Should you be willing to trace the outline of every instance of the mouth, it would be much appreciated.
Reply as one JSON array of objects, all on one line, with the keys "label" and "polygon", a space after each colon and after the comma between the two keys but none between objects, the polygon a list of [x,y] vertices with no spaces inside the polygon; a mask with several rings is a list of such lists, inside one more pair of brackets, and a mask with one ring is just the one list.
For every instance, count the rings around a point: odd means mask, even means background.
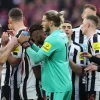
[{"label": "mouth", "polygon": [[70,35],[68,34],[70,33],[66,32],[67,35]]}]

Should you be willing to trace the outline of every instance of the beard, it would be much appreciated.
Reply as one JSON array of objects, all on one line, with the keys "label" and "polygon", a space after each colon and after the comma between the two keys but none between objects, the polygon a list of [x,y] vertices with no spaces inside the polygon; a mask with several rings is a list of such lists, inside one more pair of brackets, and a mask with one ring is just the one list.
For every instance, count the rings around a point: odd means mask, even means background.
[{"label": "beard", "polygon": [[49,33],[50,32],[50,28],[48,28],[50,27],[46,28],[45,32]]}]

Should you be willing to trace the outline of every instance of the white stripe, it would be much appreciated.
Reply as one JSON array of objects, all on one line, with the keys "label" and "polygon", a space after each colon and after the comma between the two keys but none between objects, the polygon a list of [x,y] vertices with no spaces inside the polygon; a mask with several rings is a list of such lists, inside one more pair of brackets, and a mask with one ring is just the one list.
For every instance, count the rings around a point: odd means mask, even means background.
[{"label": "white stripe", "polygon": [[99,100],[99,94],[100,92],[98,91],[96,91],[96,95],[95,100]]}]

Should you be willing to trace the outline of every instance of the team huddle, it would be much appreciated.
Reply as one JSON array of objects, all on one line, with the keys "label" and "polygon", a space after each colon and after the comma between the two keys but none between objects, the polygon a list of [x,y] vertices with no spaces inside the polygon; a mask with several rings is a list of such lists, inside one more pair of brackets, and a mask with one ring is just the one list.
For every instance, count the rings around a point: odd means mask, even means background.
[{"label": "team huddle", "polygon": [[13,8],[9,11],[8,16],[8,30],[2,33],[0,46],[0,55],[1,89],[1,100],[100,100],[100,70],[99,66],[100,64],[99,60],[100,56],[100,32],[97,28],[99,20],[96,14],[97,10],[95,6],[87,3],[84,7],[83,12],[81,16],[83,21],[81,25],[77,28],[73,28],[70,22],[64,19],[64,14],[55,10],[50,10],[44,13],[43,17],[41,18],[41,22],[35,23],[29,28],[24,25],[24,19],[23,12],[18,8]]}]

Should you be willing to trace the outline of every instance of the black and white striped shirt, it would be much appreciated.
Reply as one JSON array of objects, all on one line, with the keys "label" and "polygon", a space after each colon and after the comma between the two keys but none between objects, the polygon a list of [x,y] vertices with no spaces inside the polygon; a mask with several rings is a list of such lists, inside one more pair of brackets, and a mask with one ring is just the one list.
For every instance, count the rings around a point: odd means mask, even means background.
[{"label": "black and white striped shirt", "polygon": [[[72,38],[72,42],[73,41],[79,44],[83,47],[83,48],[85,52],[86,50],[84,48],[87,48],[87,42],[88,40],[86,36],[82,34],[81,27],[80,26],[76,28],[71,29],[73,30]],[[96,29],[98,30],[95,31],[100,33],[100,30]]]},{"label": "black and white striped shirt", "polygon": [[[32,67],[30,59],[26,53],[24,49],[23,53],[23,57],[22,72],[22,82],[20,86],[20,95],[22,99],[22,100],[26,99],[24,100],[31,99],[35,99],[33,100],[37,99],[36,84],[36,80]],[[36,66],[35,63],[34,66]]]},{"label": "black and white striped shirt", "polygon": [[[10,78],[10,82],[11,94],[11,100],[17,100],[19,95],[19,88],[22,81],[21,78],[21,69],[22,61],[17,65],[11,66],[12,68],[12,74]],[[13,56],[17,58],[20,58],[21,60],[22,56],[22,47],[20,46],[18,46],[12,53]]]},{"label": "black and white striped shirt", "polygon": [[[10,96],[10,95],[11,94],[11,96],[12,97],[8,97],[9,98],[11,98],[11,100],[15,100],[14,97],[16,94],[17,96],[18,91],[16,91],[18,87],[21,82],[21,76],[20,75],[22,74],[18,73],[17,68],[18,70],[19,68],[19,67],[17,64],[16,67],[13,68],[7,60],[3,65],[2,68],[1,76],[1,80],[2,92],[1,90],[2,94],[1,96],[3,97],[4,96],[3,93],[5,94],[5,93],[10,94],[9,95]],[[17,58],[21,58],[21,54],[22,50],[20,45],[19,47],[16,48],[15,51],[12,52],[12,55]],[[7,85],[9,89],[11,88],[11,92],[12,93],[10,93],[10,89],[9,92],[8,93],[5,91],[8,91],[4,89],[5,85],[7,88]],[[17,71],[16,74],[16,76],[14,70],[16,70]]]},{"label": "black and white striped shirt", "polygon": [[72,31],[73,29],[72,40],[75,42],[81,44],[87,43],[87,39],[85,35],[82,34],[81,27],[77,27],[79,28],[73,28]]},{"label": "black and white striped shirt", "polygon": [[[87,81],[88,85],[87,83],[88,91],[100,91],[100,72],[94,71],[90,72],[89,71],[88,78],[88,83]],[[100,54],[100,33],[96,32],[97,33],[93,35],[88,41],[88,52],[95,56],[99,54]]]},{"label": "black and white striped shirt", "polygon": [[[80,57],[80,53],[83,52],[83,48],[77,43],[75,42],[71,42],[71,44],[69,46],[69,59],[71,60],[78,65],[84,66],[85,64],[86,66],[86,60],[82,57]],[[72,77],[73,91],[72,96],[72,100],[80,100],[79,97],[80,99],[79,95],[80,93],[79,92],[82,88],[83,81],[81,76],[80,78],[77,74],[76,74],[73,72],[71,72]]]}]

